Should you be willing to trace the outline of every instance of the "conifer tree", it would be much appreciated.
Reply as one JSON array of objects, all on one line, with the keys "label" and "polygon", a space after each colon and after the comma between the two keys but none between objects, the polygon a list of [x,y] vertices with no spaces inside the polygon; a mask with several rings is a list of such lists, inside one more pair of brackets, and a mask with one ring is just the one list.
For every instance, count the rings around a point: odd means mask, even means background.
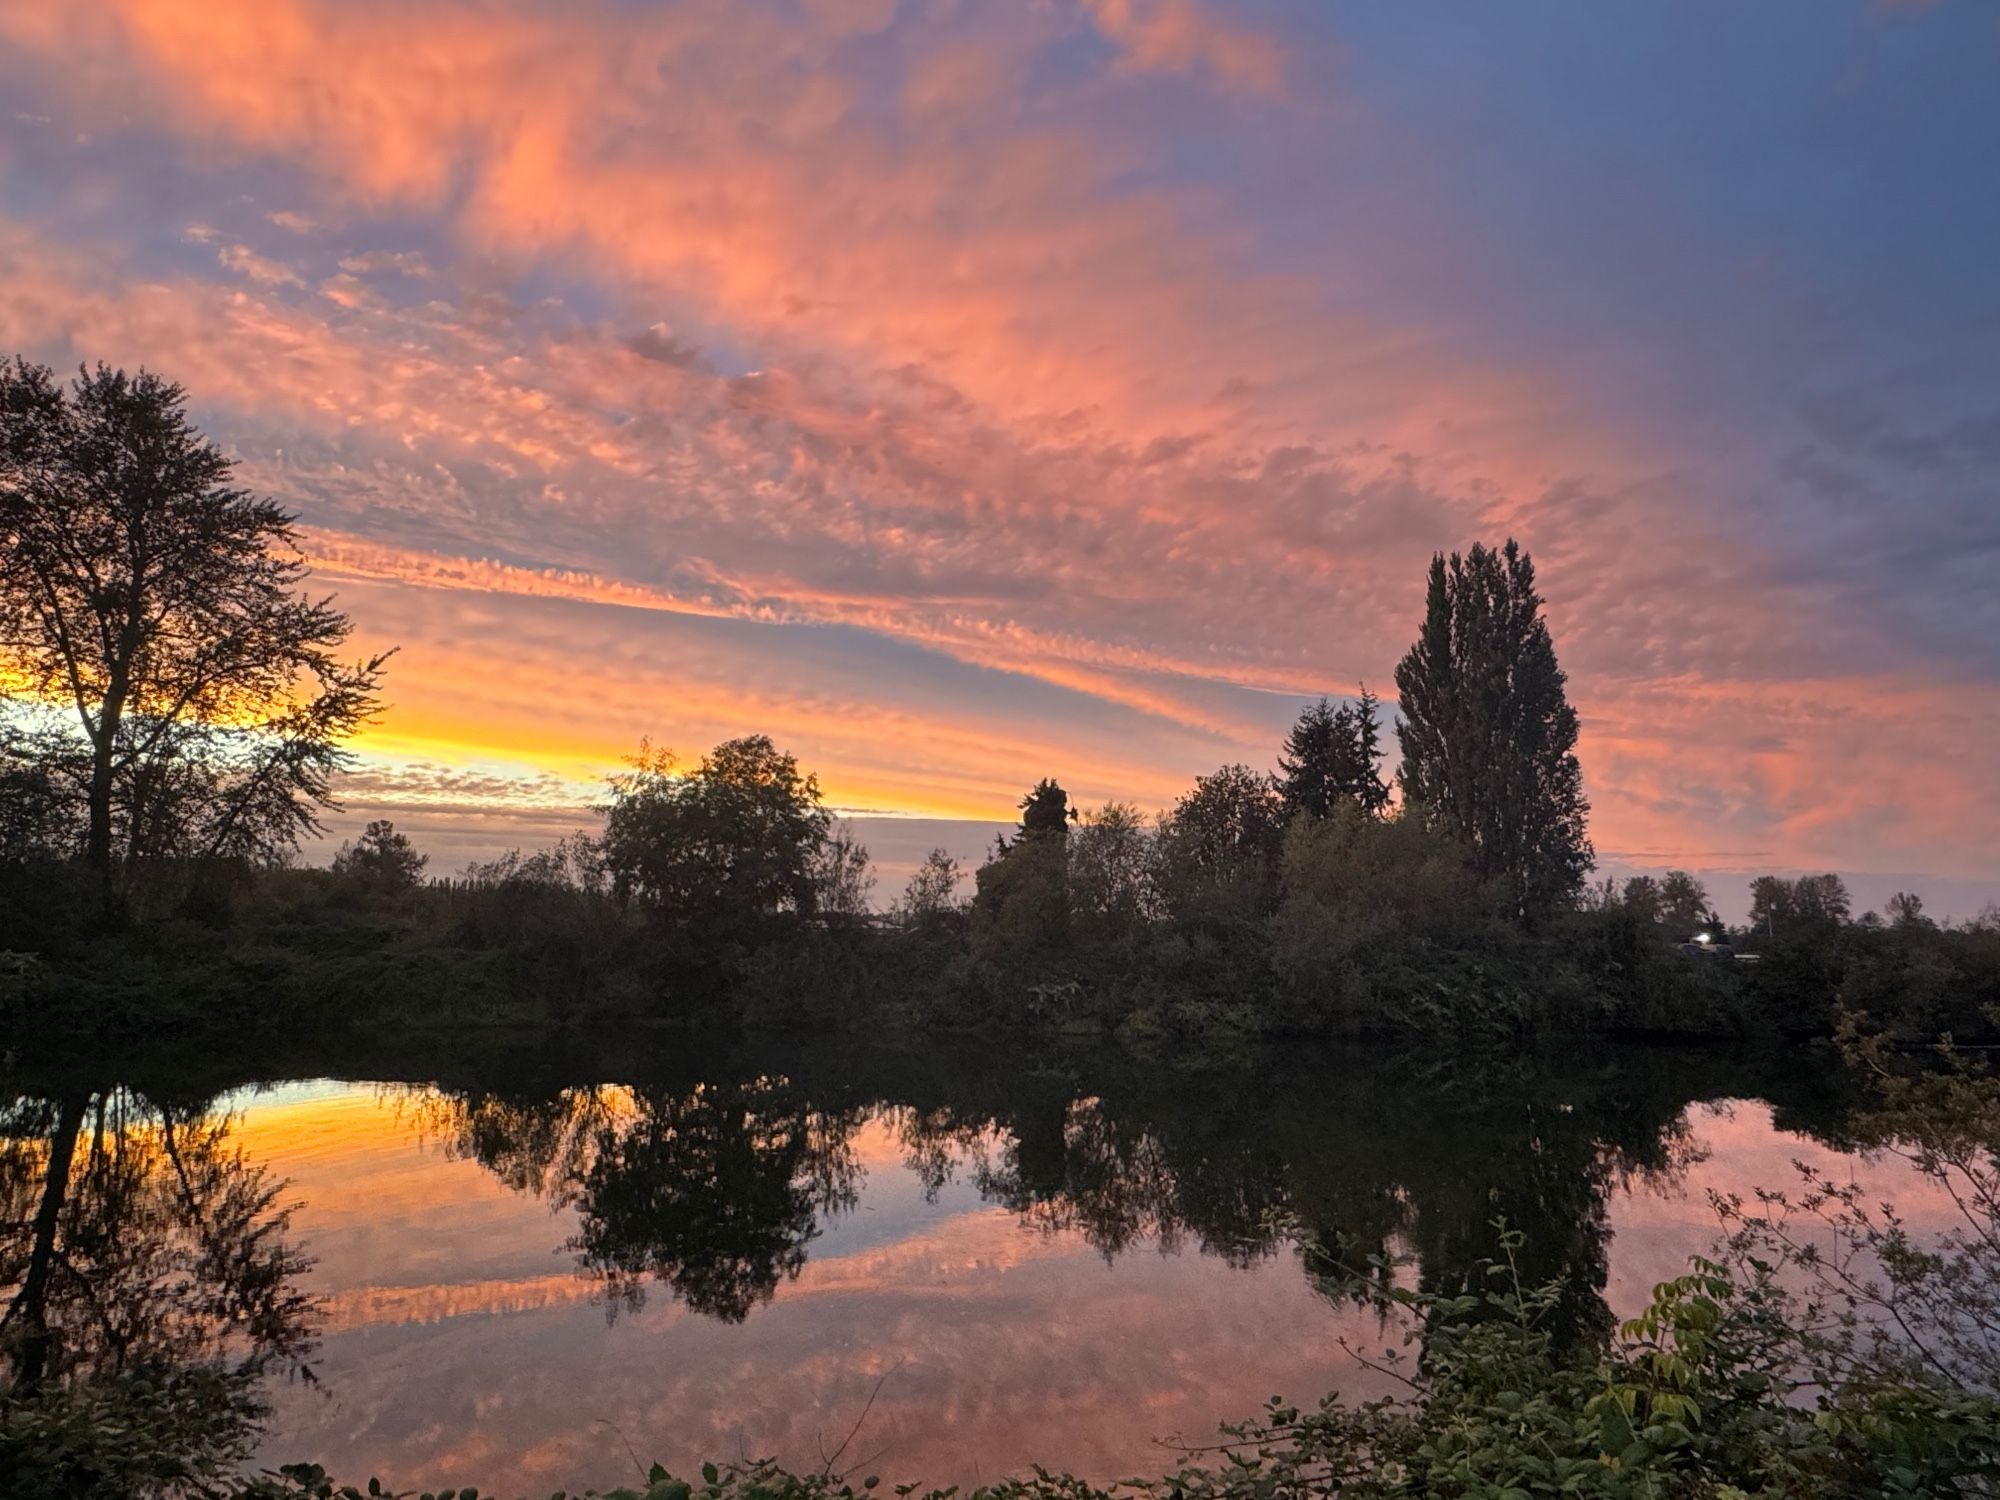
[{"label": "conifer tree", "polygon": [[1335,709],[1325,697],[1305,710],[1288,735],[1279,757],[1277,785],[1288,816],[1325,817],[1342,800],[1351,800],[1372,817],[1385,811],[1390,793],[1378,770],[1383,757],[1376,697],[1364,686],[1356,703]]},{"label": "conifer tree", "polygon": [[1304,710],[1288,734],[1278,759],[1280,773],[1278,785],[1288,816],[1303,814],[1323,818],[1332,807],[1335,770],[1336,737],[1339,731],[1338,713],[1324,697]]},{"label": "conifer tree", "polygon": [[1396,725],[1403,755],[1399,778],[1405,800],[1426,822],[1463,842],[1482,877],[1502,884],[1523,916],[1547,911],[1575,897],[1594,858],[1585,830],[1588,810],[1577,756],[1578,720],[1567,695],[1529,557],[1510,539],[1499,552],[1476,544],[1467,555],[1435,556],[1430,570],[1426,612],[1420,635],[1395,672],[1402,712]]}]

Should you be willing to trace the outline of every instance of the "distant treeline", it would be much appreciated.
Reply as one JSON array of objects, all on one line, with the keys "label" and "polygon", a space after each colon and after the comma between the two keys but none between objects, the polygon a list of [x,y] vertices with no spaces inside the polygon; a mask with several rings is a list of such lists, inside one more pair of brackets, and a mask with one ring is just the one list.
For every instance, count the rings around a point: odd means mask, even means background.
[{"label": "distant treeline", "polygon": [[1378,709],[1366,693],[1349,706],[1311,705],[1280,750],[1276,775],[1224,766],[1154,819],[1120,802],[1078,811],[1053,779],[1027,791],[1018,824],[973,871],[935,850],[885,911],[876,907],[867,854],[823,807],[815,780],[763,736],[727,742],[688,767],[649,749],[612,786],[601,831],[427,880],[427,860],[390,822],[373,823],[324,870],[240,861],[157,861],[123,888],[128,912],[115,930],[97,918],[88,863],[45,856],[0,864],[0,946],[17,954],[0,984],[22,1036],[253,1028],[650,1020],[691,1025],[1115,1034],[1140,1046],[1283,1034],[1379,1034],[1419,1039],[1614,1030],[1682,1037],[1830,1034],[1845,1007],[1911,1040],[1983,1034],[2000,996],[2000,920],[1938,926],[1912,895],[1856,919],[1838,875],[1756,879],[1747,927],[1730,929],[1690,873],[1604,882],[1531,902],[1510,869],[1483,874],[1470,846],[1379,778]]},{"label": "distant treeline", "polygon": [[883,920],[872,911],[869,857],[823,805],[817,780],[763,735],[729,740],[690,765],[646,744],[610,786],[602,830],[426,885],[424,856],[387,822],[373,825],[324,872],[292,867],[349,761],[345,740],[377,714],[386,657],[342,661],[350,621],[306,588],[291,515],[230,485],[232,461],[188,424],[179,386],[100,367],[63,386],[48,369],[18,360],[0,370],[0,1002],[19,1037],[162,1027],[650,1016],[677,1022],[1116,1030],[1135,1039],[1228,1033],[1497,1033],[1580,1027],[1701,1035],[1830,1031],[1839,1006],[1861,1006],[1912,1035],[1977,1030],[2000,993],[2000,922],[1936,929],[1912,895],[1855,922],[1836,876],[1755,883],[1749,965],[1688,874],[1593,888],[1577,728],[1529,557],[1513,543],[1432,559],[1419,633],[1395,671],[1399,765],[1390,787],[1375,696],[1306,707],[1267,771],[1224,765],[1154,820],[1121,801],[1079,810],[1054,778],[1026,791],[1018,826],[974,872],[935,851]]}]

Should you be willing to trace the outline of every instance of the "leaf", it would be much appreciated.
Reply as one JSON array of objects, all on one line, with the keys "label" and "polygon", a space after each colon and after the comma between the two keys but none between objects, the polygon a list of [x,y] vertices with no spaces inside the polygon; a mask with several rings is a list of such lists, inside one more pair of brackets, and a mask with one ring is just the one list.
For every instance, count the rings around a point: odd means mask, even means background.
[{"label": "leaf", "polygon": [[710,1485],[716,1485],[719,1481],[719,1472],[716,1466],[711,1462],[705,1462],[702,1466],[701,1472],[706,1483]]},{"label": "leaf", "polygon": [[1604,1451],[1615,1457],[1621,1456],[1631,1445],[1634,1440],[1634,1433],[1622,1405],[1615,1401],[1604,1403],[1601,1414],[1601,1445]]}]

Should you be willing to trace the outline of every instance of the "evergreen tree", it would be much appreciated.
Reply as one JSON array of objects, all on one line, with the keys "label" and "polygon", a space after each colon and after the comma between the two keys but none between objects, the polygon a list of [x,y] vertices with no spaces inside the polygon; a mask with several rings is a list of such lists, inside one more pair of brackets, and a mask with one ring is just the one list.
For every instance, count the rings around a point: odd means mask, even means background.
[{"label": "evergreen tree", "polygon": [[1066,791],[1054,779],[1044,778],[1019,803],[1022,812],[1020,831],[1025,834],[1040,832],[1064,832],[1069,821],[1075,820],[1077,813],[1070,805]]},{"label": "evergreen tree", "polygon": [[1010,842],[1004,834],[997,836],[994,856],[976,872],[973,911],[977,938],[994,951],[1007,951],[1011,945],[1062,945],[1068,934],[1068,826],[1077,816],[1065,790],[1054,779],[1044,778],[1022,798],[1019,835]]},{"label": "evergreen tree", "polygon": [[1378,770],[1384,754],[1380,744],[1380,729],[1377,697],[1364,685],[1355,704],[1344,707],[1340,712],[1345,716],[1345,731],[1336,735],[1337,757],[1335,767],[1334,790],[1338,797],[1352,800],[1371,816],[1381,816],[1388,806],[1389,791]]},{"label": "evergreen tree", "polygon": [[1325,697],[1305,710],[1288,735],[1279,759],[1281,775],[1276,782],[1288,816],[1325,817],[1342,800],[1351,800],[1373,817],[1385,811],[1390,793],[1378,770],[1383,757],[1376,697],[1363,686],[1357,703],[1334,709]]},{"label": "evergreen tree", "polygon": [[1278,759],[1280,773],[1278,785],[1288,816],[1325,817],[1333,804],[1338,713],[1324,697],[1304,710],[1288,734]]},{"label": "evergreen tree", "polygon": [[1427,821],[1465,843],[1481,876],[1503,884],[1521,915],[1545,912],[1575,897],[1594,858],[1585,830],[1588,808],[1575,749],[1579,720],[1570,706],[1529,557],[1510,539],[1499,552],[1476,544],[1467,555],[1435,556],[1430,570],[1426,614],[1418,640],[1396,669],[1402,714],[1396,723],[1403,756],[1399,777],[1405,800]]},{"label": "evergreen tree", "polygon": [[344,844],[333,859],[331,867],[334,873],[386,891],[406,891],[418,885],[429,858],[417,852],[409,838],[397,830],[390,820],[375,820],[368,823],[359,842]]}]

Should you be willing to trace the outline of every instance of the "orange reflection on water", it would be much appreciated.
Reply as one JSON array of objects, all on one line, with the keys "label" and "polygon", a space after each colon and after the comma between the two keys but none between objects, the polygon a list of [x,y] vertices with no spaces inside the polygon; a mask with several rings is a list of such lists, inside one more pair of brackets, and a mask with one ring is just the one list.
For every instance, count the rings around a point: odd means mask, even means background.
[{"label": "orange reflection on water", "polygon": [[[1383,1390],[1338,1344],[1343,1335],[1380,1346],[1373,1319],[1325,1302],[1287,1248],[1238,1269],[1189,1245],[1164,1253],[1151,1240],[1109,1259],[1073,1231],[1030,1225],[959,1180],[926,1199],[893,1118],[869,1118],[852,1138],[863,1176],[854,1208],[822,1217],[805,1266],[737,1325],[692,1312],[659,1285],[640,1308],[611,1310],[565,1246],[578,1221],[425,1138],[422,1091],[318,1084],[245,1100],[240,1137],[249,1152],[293,1179],[305,1249],[319,1258],[312,1285],[327,1296],[321,1390],[282,1390],[265,1462],[310,1458],[347,1477],[377,1474],[396,1486],[462,1484],[547,1489],[628,1482],[634,1453],[684,1472],[705,1459],[771,1458],[816,1469],[859,1422],[842,1464],[937,1484],[987,1482],[1041,1460],[1102,1480],[1176,1466],[1168,1440],[1207,1441],[1219,1421],[1252,1415],[1274,1394],[1305,1402],[1336,1386],[1357,1397]],[[1765,1105],[1693,1106],[1693,1163],[1681,1180],[1636,1182],[1614,1191],[1609,1302],[1623,1316],[1716,1236],[1706,1194],[1788,1184],[1801,1157],[1890,1190],[1919,1227],[1938,1224],[1949,1207],[1917,1191],[1892,1162],[1854,1162],[1776,1129]]]}]

